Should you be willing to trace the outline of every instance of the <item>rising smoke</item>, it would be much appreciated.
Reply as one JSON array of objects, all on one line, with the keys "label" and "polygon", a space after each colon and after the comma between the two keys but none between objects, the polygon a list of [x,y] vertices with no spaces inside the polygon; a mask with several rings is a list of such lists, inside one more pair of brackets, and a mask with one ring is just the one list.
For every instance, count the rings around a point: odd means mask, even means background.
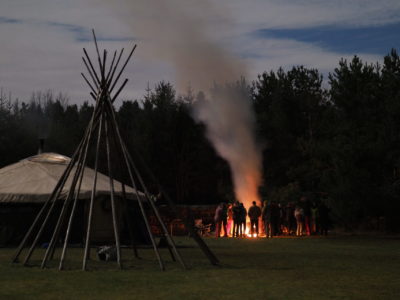
[{"label": "rising smoke", "polygon": [[261,158],[260,149],[255,142],[254,129],[254,116],[251,107],[246,86],[243,81],[241,84],[225,86],[213,92],[210,101],[202,101],[195,104],[194,116],[196,120],[203,122],[207,125],[207,136],[214,146],[220,156],[227,160],[230,166],[232,173],[232,177],[235,189],[235,195],[238,200],[244,203],[246,207],[250,206],[252,201],[259,201],[258,190],[261,178]]},{"label": "rising smoke", "polygon": [[[159,59],[171,63],[176,73],[176,82],[179,91],[187,89],[189,83],[195,91],[209,91],[215,82],[223,86],[227,83],[238,81],[241,77],[246,75],[246,65],[218,40],[225,37],[216,36],[215,32],[221,32],[234,25],[227,14],[226,8],[218,7],[207,0],[122,0],[115,2],[126,17],[123,21],[131,26],[134,34],[140,39],[139,46],[150,59]],[[193,116],[197,121],[205,123],[207,128],[207,136],[220,156],[227,160],[231,168],[236,198],[248,207],[251,201],[255,201],[259,199],[257,190],[261,179],[261,157],[260,150],[255,141],[254,132],[254,117],[248,96],[241,92],[234,93],[239,89],[224,87],[216,94],[207,96],[207,101],[198,102],[195,106]]]}]

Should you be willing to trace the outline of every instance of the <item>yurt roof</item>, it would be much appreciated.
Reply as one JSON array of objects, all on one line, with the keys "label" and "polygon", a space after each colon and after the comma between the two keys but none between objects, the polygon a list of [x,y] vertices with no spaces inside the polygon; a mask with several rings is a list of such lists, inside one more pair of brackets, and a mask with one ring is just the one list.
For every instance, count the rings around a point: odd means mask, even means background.
[{"label": "yurt roof", "polygon": [[[42,153],[22,160],[18,162],[0,169],[0,202],[8,202],[17,203],[21,202],[30,203],[38,203],[45,202],[51,194],[71,159],[70,158],[56,153]],[[79,199],[90,199],[94,180],[95,171],[89,167],[85,167],[84,174],[80,191]],[[110,177],[98,172],[97,176],[96,197],[103,195],[110,195]],[[72,175],[75,173],[76,165],[70,175],[59,197],[65,199],[67,195],[72,182]],[[125,186],[127,198],[132,199],[137,199],[135,190],[129,186]],[[114,180],[114,187],[115,195],[122,196],[122,184],[118,181]],[[139,193],[142,198],[143,194]]]}]

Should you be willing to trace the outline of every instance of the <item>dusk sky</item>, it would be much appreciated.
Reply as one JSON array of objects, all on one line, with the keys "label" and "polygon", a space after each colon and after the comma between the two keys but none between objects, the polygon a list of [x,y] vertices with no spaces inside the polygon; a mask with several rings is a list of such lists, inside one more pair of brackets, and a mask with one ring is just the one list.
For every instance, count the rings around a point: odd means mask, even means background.
[{"label": "dusk sky", "polygon": [[[164,44],[168,43],[169,34],[174,35],[176,40],[180,40],[179,31],[172,26],[187,26],[179,22],[170,22],[172,28],[163,28],[161,36],[142,29],[158,19],[169,18],[175,14],[168,13],[163,17],[163,8],[156,12],[142,8],[151,2],[153,11],[158,3],[167,3],[177,16],[185,15],[185,21],[190,20],[194,28],[199,27],[203,36],[245,65],[245,76],[250,81],[263,71],[277,70],[281,65],[286,71],[295,65],[303,65],[309,68],[317,68],[325,75],[333,71],[342,57],[350,59],[357,54],[364,61],[372,63],[381,62],[383,57],[393,48],[400,49],[400,1],[396,0],[330,0],[289,1],[285,0],[171,0],[167,1],[123,0],[114,1],[86,0],[1,0],[0,5],[0,36],[1,40],[0,65],[0,85],[6,93],[11,92],[14,97],[26,102],[33,91],[45,91],[51,89],[55,93],[61,92],[68,95],[71,103],[81,103],[88,98],[89,90],[79,74],[85,70],[81,59],[83,46],[94,56],[94,48],[91,38],[91,28],[95,29],[100,41],[100,47],[112,51],[137,43],[137,50],[124,75],[130,80],[121,98],[135,99],[143,96],[148,82],[151,88],[161,80],[176,82],[176,62],[171,61],[168,55],[158,55]],[[172,49],[179,44],[171,44]],[[202,59],[207,59],[207,52]],[[187,78],[189,87],[191,79]]]}]

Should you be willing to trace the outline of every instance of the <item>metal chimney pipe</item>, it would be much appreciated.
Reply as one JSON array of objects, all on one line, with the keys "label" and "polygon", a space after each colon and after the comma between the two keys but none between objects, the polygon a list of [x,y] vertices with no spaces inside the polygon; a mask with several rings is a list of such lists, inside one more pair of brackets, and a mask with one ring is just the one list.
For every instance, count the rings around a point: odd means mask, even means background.
[{"label": "metal chimney pipe", "polygon": [[44,143],[45,139],[44,138],[40,138],[39,141],[39,145],[38,154],[39,154],[43,153],[44,147]]}]

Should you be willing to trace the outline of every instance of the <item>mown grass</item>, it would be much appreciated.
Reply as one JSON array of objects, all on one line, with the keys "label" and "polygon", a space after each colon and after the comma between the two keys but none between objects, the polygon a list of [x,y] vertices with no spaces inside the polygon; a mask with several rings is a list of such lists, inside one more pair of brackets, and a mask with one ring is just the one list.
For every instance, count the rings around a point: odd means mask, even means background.
[{"label": "mown grass", "polygon": [[68,258],[67,271],[58,271],[53,263],[51,268],[43,270],[38,267],[43,250],[37,250],[32,260],[34,267],[24,267],[19,264],[10,264],[10,258],[15,249],[0,249],[0,299],[243,299],[400,299],[400,238],[335,236],[326,238],[284,238],[251,240],[247,239],[219,239],[207,238],[206,241],[221,261],[221,265],[217,267],[211,265],[191,240],[184,238],[177,239],[180,251],[191,270],[183,271],[179,264],[172,262],[166,249],[162,249],[162,255],[166,262],[166,272],[160,271],[152,249],[139,249],[142,260],[134,259],[131,249],[123,249],[124,270],[118,270],[115,263],[110,262],[106,263],[97,261],[93,255],[93,260],[89,262],[90,272],[79,271],[82,249],[70,249]]}]

